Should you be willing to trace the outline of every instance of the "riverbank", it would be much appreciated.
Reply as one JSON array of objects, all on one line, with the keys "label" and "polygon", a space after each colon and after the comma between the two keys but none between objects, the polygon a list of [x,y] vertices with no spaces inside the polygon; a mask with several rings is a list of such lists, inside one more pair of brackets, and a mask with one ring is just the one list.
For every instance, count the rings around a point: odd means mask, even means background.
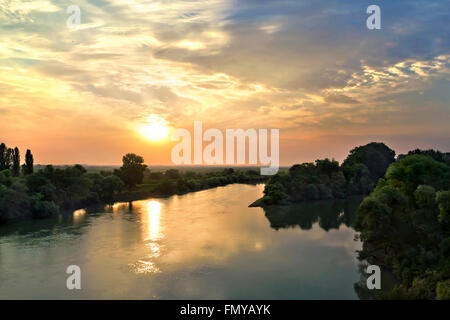
[{"label": "riverbank", "polygon": [[251,169],[243,169],[235,170],[231,168],[205,172],[186,171],[182,172],[171,168],[165,172],[148,172],[141,183],[129,188],[123,188],[119,192],[114,184],[119,179],[111,172],[90,172],[78,165],[61,169],[48,166],[31,175],[24,177],[13,177],[6,171],[1,172],[0,182],[4,182],[5,191],[0,197],[4,205],[0,212],[0,224],[13,220],[49,218],[63,212],[68,212],[89,207],[109,204],[117,202],[127,202],[141,200],[149,198],[162,198],[204,190],[236,183],[255,184],[266,182],[268,176],[261,176],[257,170]]},{"label": "riverbank", "polygon": [[167,198],[176,195],[182,195],[195,192],[207,190],[225,186],[233,184],[239,184],[254,185],[264,183],[266,179],[264,180],[259,180],[244,182],[232,182],[224,184],[214,186],[206,187],[199,189],[181,192],[168,193],[152,192],[133,192],[127,193],[127,192],[116,195],[109,203],[126,202],[144,200],[148,198]]}]

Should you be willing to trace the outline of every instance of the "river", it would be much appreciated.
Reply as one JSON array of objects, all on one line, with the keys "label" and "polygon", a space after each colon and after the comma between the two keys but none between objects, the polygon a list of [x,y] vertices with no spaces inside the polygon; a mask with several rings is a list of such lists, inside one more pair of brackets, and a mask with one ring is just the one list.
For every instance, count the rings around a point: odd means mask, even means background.
[{"label": "river", "polygon": [[[20,221],[0,226],[0,299],[259,299],[358,299],[353,286],[360,278],[356,253],[362,244],[353,240],[355,232],[350,226],[359,200],[328,201],[267,209],[247,207],[251,203],[262,195],[263,185],[234,184],[223,187],[161,199],[150,199],[128,203],[122,203],[65,214],[53,219]],[[68,265],[78,265],[81,270],[81,290],[67,290],[66,285]]]}]

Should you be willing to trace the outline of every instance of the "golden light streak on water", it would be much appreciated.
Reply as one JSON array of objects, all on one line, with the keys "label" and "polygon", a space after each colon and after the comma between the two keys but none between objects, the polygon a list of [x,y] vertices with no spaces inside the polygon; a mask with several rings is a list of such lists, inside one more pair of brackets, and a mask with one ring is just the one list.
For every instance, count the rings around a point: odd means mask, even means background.
[{"label": "golden light streak on water", "polygon": [[149,249],[150,253],[136,262],[136,263],[129,265],[135,273],[156,273],[160,272],[159,268],[154,264],[154,259],[160,256],[160,245],[158,242],[163,236],[161,229],[161,213],[162,207],[161,203],[155,200],[151,200],[143,206],[144,210],[141,222],[143,225],[145,246]]}]

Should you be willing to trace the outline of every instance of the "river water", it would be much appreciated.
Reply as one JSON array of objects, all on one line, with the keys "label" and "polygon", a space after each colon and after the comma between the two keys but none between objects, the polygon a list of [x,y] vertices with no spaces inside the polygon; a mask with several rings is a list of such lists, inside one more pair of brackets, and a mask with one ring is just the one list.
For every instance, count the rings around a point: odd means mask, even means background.
[{"label": "river water", "polygon": [[[266,209],[247,206],[262,195],[263,185],[234,184],[223,187],[162,199],[151,199],[76,211],[72,214],[65,214],[53,219],[20,221],[0,226],[0,299],[274,299],[358,299],[353,286],[360,278],[356,253],[362,244],[353,240],[355,232],[350,226],[359,200],[327,201]],[[66,285],[68,265],[78,265],[81,271],[81,290],[68,290]]]}]

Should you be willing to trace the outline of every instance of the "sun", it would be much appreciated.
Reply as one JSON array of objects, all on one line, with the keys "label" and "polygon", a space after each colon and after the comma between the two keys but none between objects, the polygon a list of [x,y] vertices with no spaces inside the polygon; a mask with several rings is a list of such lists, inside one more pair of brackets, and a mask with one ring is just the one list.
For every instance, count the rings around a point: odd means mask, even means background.
[{"label": "sun", "polygon": [[153,114],[148,117],[146,122],[139,127],[139,131],[142,136],[147,139],[151,141],[155,141],[156,142],[165,140],[168,137],[169,131],[166,120],[165,120],[157,115]]}]

